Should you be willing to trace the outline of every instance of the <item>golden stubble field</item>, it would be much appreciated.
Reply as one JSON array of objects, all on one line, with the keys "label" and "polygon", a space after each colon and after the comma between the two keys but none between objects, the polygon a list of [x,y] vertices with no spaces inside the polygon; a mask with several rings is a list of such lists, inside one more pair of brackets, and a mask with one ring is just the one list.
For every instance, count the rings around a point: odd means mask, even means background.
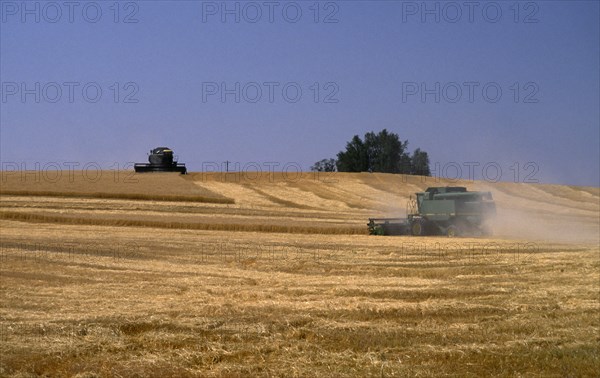
[{"label": "golden stubble field", "polygon": [[[599,231],[600,193],[598,188],[506,183],[462,182],[380,174],[291,175],[280,174],[192,174],[102,175],[92,180],[78,172],[53,178],[7,172],[2,175],[0,211],[0,295],[0,376],[173,376],[597,376],[600,369],[600,267]],[[371,216],[402,216],[408,196],[429,186],[458,184],[492,192],[499,206],[495,238],[379,237],[366,235],[366,219]]]}]

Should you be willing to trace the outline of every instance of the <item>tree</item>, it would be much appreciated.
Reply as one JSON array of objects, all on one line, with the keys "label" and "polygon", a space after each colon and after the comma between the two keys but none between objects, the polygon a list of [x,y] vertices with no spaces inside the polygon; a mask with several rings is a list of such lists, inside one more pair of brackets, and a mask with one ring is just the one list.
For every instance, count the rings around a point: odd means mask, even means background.
[{"label": "tree", "polygon": [[310,167],[311,171],[322,172],[335,172],[336,170],[336,160],[331,158],[329,159],[323,159],[317,162],[312,166]]},{"label": "tree", "polygon": [[410,156],[406,153],[408,141],[401,141],[397,134],[391,133],[385,129],[377,134],[370,132],[366,133],[364,137],[364,142],[356,135],[347,143],[346,150],[338,153],[337,171],[346,172],[362,172],[366,171],[373,172],[398,173],[410,173],[411,167]]},{"label": "tree", "polygon": [[377,134],[372,132],[365,134],[365,143],[369,152],[370,162],[370,171],[376,172],[395,173],[409,173],[410,169],[410,158],[406,151],[407,149],[408,141],[401,141],[398,134],[390,133],[385,129]]},{"label": "tree", "polygon": [[430,164],[428,154],[427,152],[423,151],[418,147],[414,152],[412,156],[411,161],[412,161],[410,174],[415,175],[427,176],[431,176],[431,173],[429,165]]},{"label": "tree", "polygon": [[347,143],[346,147],[346,151],[340,151],[337,155],[337,170],[341,172],[361,172],[369,170],[369,162],[367,152],[365,145],[359,136],[355,135],[350,142]]},{"label": "tree", "polygon": [[402,141],[397,134],[389,132],[385,129],[377,133],[367,132],[362,140],[357,134],[346,145],[346,149],[337,153],[337,160],[331,159],[325,159],[315,163],[311,169],[319,171],[333,168],[334,163],[339,172],[372,172],[395,173],[430,176],[429,159],[427,152],[417,148],[411,156],[408,152],[408,140]]}]

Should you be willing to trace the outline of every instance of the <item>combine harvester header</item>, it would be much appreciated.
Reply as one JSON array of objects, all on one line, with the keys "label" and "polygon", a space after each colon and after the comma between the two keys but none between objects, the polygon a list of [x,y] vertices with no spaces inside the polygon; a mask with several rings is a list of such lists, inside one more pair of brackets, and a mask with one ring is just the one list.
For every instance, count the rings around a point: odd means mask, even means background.
[{"label": "combine harvester header", "polygon": [[488,236],[493,233],[489,222],[495,217],[496,209],[491,192],[470,192],[464,187],[430,187],[425,192],[415,193],[415,197],[411,197],[407,205],[407,218],[370,218],[368,224],[370,235],[411,235],[415,236],[432,235],[445,235],[452,237],[465,235],[482,236]]}]

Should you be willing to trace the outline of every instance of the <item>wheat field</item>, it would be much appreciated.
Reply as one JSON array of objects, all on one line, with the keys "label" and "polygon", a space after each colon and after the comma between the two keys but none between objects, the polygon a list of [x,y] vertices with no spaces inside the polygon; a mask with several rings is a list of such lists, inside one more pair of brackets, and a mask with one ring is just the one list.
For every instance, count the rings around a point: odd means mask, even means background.
[{"label": "wheat field", "polygon": [[[77,171],[52,177],[2,172],[0,191],[0,376],[134,377],[361,376],[503,376],[562,377],[597,376],[600,369],[600,188],[516,183],[491,183],[381,174],[192,173],[188,175],[105,172],[91,178]],[[403,216],[408,196],[429,186],[463,185],[472,190],[490,190],[499,207],[494,238],[390,237],[366,235],[368,217]]]}]

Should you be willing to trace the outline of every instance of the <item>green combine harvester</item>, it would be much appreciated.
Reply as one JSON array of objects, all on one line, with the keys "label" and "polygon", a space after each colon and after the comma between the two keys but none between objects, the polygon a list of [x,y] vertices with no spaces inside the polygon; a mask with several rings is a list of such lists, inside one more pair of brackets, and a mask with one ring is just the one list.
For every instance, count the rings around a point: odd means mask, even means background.
[{"label": "green combine harvester", "polygon": [[493,233],[489,222],[495,217],[496,209],[491,192],[470,192],[464,187],[430,187],[425,192],[417,193],[408,201],[406,218],[370,218],[368,225],[370,235],[411,235],[415,236],[434,235],[446,235],[450,237],[461,236],[488,236]]}]

